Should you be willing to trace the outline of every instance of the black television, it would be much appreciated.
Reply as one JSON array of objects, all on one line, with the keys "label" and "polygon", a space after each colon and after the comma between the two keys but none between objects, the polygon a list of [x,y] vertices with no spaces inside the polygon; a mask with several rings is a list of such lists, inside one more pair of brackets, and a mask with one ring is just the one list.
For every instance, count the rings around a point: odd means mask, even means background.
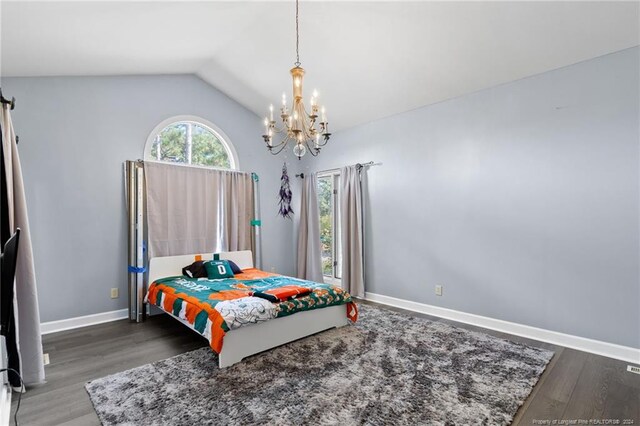
[{"label": "black television", "polygon": [[0,286],[0,335],[7,336],[13,305],[14,280],[18,253],[20,231],[19,227],[13,236],[5,243],[0,261],[0,265],[1,269],[0,274],[1,279]]}]

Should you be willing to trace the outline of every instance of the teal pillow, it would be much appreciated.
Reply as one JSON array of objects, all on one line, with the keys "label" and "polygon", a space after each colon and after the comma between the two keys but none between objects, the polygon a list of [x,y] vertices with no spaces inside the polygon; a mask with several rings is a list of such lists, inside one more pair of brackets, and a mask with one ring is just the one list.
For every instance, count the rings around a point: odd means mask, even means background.
[{"label": "teal pillow", "polygon": [[227,260],[211,260],[204,263],[207,273],[208,279],[214,279],[233,278],[234,276],[232,269]]}]

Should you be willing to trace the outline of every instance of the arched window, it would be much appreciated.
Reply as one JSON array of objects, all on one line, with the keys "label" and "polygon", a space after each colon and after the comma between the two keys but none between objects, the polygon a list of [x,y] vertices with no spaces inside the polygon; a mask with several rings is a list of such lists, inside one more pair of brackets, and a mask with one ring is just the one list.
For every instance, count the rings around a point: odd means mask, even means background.
[{"label": "arched window", "polygon": [[157,126],[150,135],[145,146],[144,159],[188,165],[226,169],[239,169],[236,151],[228,138],[217,126],[199,117],[187,116],[177,116],[164,121]]}]

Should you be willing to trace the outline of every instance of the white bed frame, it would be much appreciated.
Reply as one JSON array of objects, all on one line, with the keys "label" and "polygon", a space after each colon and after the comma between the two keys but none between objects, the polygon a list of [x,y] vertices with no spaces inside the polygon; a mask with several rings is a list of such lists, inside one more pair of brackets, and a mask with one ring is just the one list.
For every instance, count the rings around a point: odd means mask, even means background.
[{"label": "white bed frame", "polygon": [[[224,337],[223,346],[219,356],[219,367],[224,368],[239,362],[246,357],[284,344],[331,328],[345,326],[348,322],[345,305],[338,305],[315,310],[299,312],[292,315],[228,331]],[[149,274],[149,284],[162,277],[182,275],[182,268],[194,261],[198,255],[203,261],[213,259],[213,254],[195,254],[178,256],[158,257],[150,259]],[[253,262],[252,251],[238,251],[220,253],[220,259],[232,260],[242,269],[253,268]],[[188,322],[167,312],[163,311],[189,327],[194,328]]]}]

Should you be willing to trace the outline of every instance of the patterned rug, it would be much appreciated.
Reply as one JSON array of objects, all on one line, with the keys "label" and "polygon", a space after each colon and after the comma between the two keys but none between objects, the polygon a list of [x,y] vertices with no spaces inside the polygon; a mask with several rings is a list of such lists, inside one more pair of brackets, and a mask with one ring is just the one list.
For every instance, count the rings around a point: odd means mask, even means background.
[{"label": "patterned rug", "polygon": [[135,425],[232,425],[269,424],[285,425],[300,424],[346,425],[423,424],[509,424],[553,356],[553,352],[368,305],[360,304],[360,319],[357,324],[320,333],[246,359],[242,362],[226,369],[218,370],[216,355],[207,347],[89,382],[86,387],[98,415],[104,425],[126,424]]}]

